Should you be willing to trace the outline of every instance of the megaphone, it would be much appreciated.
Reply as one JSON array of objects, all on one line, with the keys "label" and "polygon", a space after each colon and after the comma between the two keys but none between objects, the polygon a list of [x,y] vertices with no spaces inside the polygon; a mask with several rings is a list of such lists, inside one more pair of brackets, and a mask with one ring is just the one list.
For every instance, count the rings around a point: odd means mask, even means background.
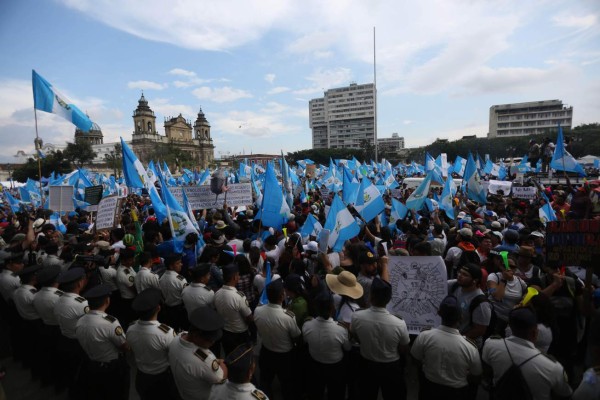
[{"label": "megaphone", "polygon": [[533,297],[539,294],[539,291],[536,289],[532,287],[528,287],[527,289],[527,293],[521,302],[522,306],[526,306]]}]

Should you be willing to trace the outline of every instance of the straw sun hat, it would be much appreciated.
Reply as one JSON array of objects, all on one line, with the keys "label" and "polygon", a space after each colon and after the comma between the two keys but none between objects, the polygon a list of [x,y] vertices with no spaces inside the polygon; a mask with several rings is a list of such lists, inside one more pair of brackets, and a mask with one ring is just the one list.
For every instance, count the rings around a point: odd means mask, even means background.
[{"label": "straw sun hat", "polygon": [[339,275],[331,274],[326,274],[326,282],[329,288],[335,293],[341,295],[345,295],[351,298],[356,299],[362,297],[363,293],[363,287],[358,283],[356,278],[351,272],[347,271],[342,271]]}]

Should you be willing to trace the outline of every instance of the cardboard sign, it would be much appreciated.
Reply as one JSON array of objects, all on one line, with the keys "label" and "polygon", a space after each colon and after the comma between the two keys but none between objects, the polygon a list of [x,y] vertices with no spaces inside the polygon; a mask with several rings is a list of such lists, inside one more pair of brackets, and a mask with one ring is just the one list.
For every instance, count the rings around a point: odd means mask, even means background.
[{"label": "cardboard sign", "polygon": [[537,194],[537,188],[535,187],[525,187],[513,186],[512,189],[512,197],[514,198],[530,200],[535,199]]},{"label": "cardboard sign", "polygon": [[96,218],[95,225],[96,230],[107,229],[112,229],[116,224],[116,217],[118,208],[119,198],[116,196],[109,196],[104,198],[99,202],[98,207]]},{"label": "cardboard sign", "polygon": [[227,194],[223,193],[218,196],[211,192],[210,186],[197,186],[175,187],[169,187],[170,191],[182,206],[183,204],[183,196],[182,192],[184,189],[192,210],[196,210],[201,209],[222,208],[226,198],[227,205],[230,207],[243,206],[249,205],[253,203],[252,194],[252,188],[250,183],[229,184]]},{"label": "cardboard sign", "polygon": [[73,201],[74,191],[74,186],[49,186],[49,209],[56,211],[74,211],[74,205]]},{"label": "cardboard sign", "polygon": [[102,199],[103,190],[104,190],[102,185],[98,185],[96,186],[87,187],[83,190],[85,190],[84,195],[84,201],[90,204],[91,205],[95,205],[99,204],[100,200]]},{"label": "cardboard sign", "polygon": [[600,257],[600,220],[572,220],[570,221],[555,221],[546,223],[546,239],[547,259],[548,265],[555,266],[573,265],[591,268],[598,264],[598,260]]},{"label": "cardboard sign", "polygon": [[441,319],[437,314],[438,308],[441,302],[447,294],[448,288],[446,267],[443,259],[439,256],[417,257],[391,256],[388,263],[390,282],[392,286],[392,298],[386,308],[393,314],[402,317],[406,323],[409,334],[418,334],[424,329],[435,327],[441,323]]},{"label": "cardboard sign", "polygon": [[488,192],[492,194],[498,194],[498,190],[502,190],[504,196],[508,196],[511,190],[512,184],[512,182],[508,181],[489,180]]}]

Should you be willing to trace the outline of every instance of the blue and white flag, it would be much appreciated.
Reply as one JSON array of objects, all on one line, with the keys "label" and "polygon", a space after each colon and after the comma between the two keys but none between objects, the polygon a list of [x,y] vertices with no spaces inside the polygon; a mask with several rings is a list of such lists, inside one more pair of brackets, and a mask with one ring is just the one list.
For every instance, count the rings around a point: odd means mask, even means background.
[{"label": "blue and white flag", "polygon": [[439,207],[444,210],[447,216],[451,219],[455,219],[454,212],[454,203],[453,199],[455,194],[457,190],[455,185],[451,176],[449,175],[446,181],[441,195],[441,199],[439,203]]},{"label": "blue and white flag", "polygon": [[375,218],[378,215],[385,209],[385,204],[382,195],[375,185],[372,184],[369,179],[363,178],[359,189],[355,208],[364,219],[368,222]]},{"label": "blue and white flag", "polygon": [[478,202],[485,205],[487,201],[487,195],[485,187],[481,183],[479,174],[476,167],[476,164],[470,152],[465,169],[465,172],[463,182],[466,182],[467,188],[467,197],[470,199]]},{"label": "blue and white flag", "polygon": [[186,236],[191,233],[195,233],[200,236],[198,232],[187,213],[170,192],[168,186],[163,184],[162,189],[164,198],[169,222],[173,237],[173,242],[176,253],[181,253],[183,252]]},{"label": "blue and white flag", "polygon": [[140,189],[149,187],[149,179],[145,169],[137,157],[121,137],[122,155],[123,173],[127,187]]},{"label": "blue and white flag", "polygon": [[558,135],[553,157],[550,163],[550,167],[556,170],[577,173],[581,176],[586,176],[585,172],[581,165],[577,163],[573,156],[565,149],[563,135],[562,127],[560,125],[558,128]]},{"label": "blue and white flag", "polygon": [[406,207],[410,210],[420,211],[423,206],[424,202],[428,195],[431,183],[432,178],[432,174],[430,172],[417,188],[409,197],[406,202]]},{"label": "blue and white flag", "polygon": [[66,227],[62,221],[60,217],[59,213],[55,212],[54,213],[50,215],[49,220],[50,224],[51,222],[62,235],[66,234]]},{"label": "blue and white flag", "polygon": [[337,252],[341,251],[346,240],[348,240],[358,235],[360,231],[360,227],[350,212],[343,203],[337,194],[335,194],[323,229],[329,229],[330,233],[328,245],[332,250]]},{"label": "blue and white flag", "polygon": [[462,177],[464,174],[465,169],[467,161],[467,160],[459,156],[457,156],[455,162],[453,166],[453,170],[452,172],[456,173]]},{"label": "blue and white flag", "polygon": [[395,225],[396,221],[401,220],[403,220],[407,215],[409,210],[408,209],[405,205],[398,200],[393,198],[392,199],[392,206],[391,215],[389,219],[389,225]]},{"label": "blue and white flag", "polygon": [[343,202],[346,204],[352,204],[356,203],[356,201],[359,190],[360,185],[356,179],[352,174],[348,168],[344,167],[343,170],[343,185],[342,190]]},{"label": "blue and white flag", "polygon": [[313,214],[308,214],[305,222],[300,230],[301,237],[313,236],[318,237],[323,228],[320,222],[315,218]]},{"label": "blue and white flag", "polygon": [[282,192],[282,188],[279,186],[272,163],[270,161],[267,165],[267,169],[265,174],[264,191],[261,206],[257,218],[261,219],[264,226],[280,229],[282,225],[288,222],[290,211]]},{"label": "blue and white flag", "polygon": [[9,191],[8,190],[4,190],[3,192],[7,201],[13,212],[18,212],[20,209],[21,202],[13,197]]},{"label": "blue and white flag", "polygon": [[541,190],[540,193],[545,202],[544,206],[539,209],[539,216],[540,220],[545,226],[547,222],[558,221],[554,210],[551,206],[550,202],[548,198],[545,194],[543,190]]},{"label": "blue and white flag", "polygon": [[269,261],[267,261],[265,267],[266,271],[265,278],[265,285],[261,294],[260,300],[260,304],[263,305],[268,304],[268,300],[266,290],[267,286],[271,283],[272,277],[271,270],[271,266]]},{"label": "blue and white flag", "polygon": [[32,81],[34,104],[35,109],[59,115],[75,125],[83,132],[89,132],[93,124],[89,117],[78,108],[47,81],[34,70],[32,70]]}]

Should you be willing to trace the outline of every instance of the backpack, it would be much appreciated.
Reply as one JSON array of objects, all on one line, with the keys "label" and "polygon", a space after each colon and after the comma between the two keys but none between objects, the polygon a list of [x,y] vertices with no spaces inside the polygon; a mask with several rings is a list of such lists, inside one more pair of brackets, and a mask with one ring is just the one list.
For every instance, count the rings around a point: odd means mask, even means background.
[{"label": "backpack", "polygon": [[511,365],[495,384],[492,390],[492,399],[497,400],[532,400],[533,398],[530,387],[522,373],[521,368],[524,364],[543,353],[539,352],[519,364],[515,364],[507,345],[505,338],[503,340],[511,361]]},{"label": "backpack", "polygon": [[[490,305],[491,311],[491,315],[489,324],[485,332],[482,336],[483,341],[487,340],[490,336],[494,334],[495,332],[497,321],[497,316],[492,303],[489,300],[485,294],[480,294],[472,299],[469,308],[469,312],[470,318],[469,322],[471,326],[473,323],[473,313],[478,306],[487,301]],[[456,281],[451,288],[450,294],[453,294],[459,286]]]},{"label": "backpack", "polygon": [[459,259],[458,266],[463,266],[469,263],[472,263],[480,266],[481,260],[479,256],[475,250],[471,251],[469,251],[463,250]]}]

